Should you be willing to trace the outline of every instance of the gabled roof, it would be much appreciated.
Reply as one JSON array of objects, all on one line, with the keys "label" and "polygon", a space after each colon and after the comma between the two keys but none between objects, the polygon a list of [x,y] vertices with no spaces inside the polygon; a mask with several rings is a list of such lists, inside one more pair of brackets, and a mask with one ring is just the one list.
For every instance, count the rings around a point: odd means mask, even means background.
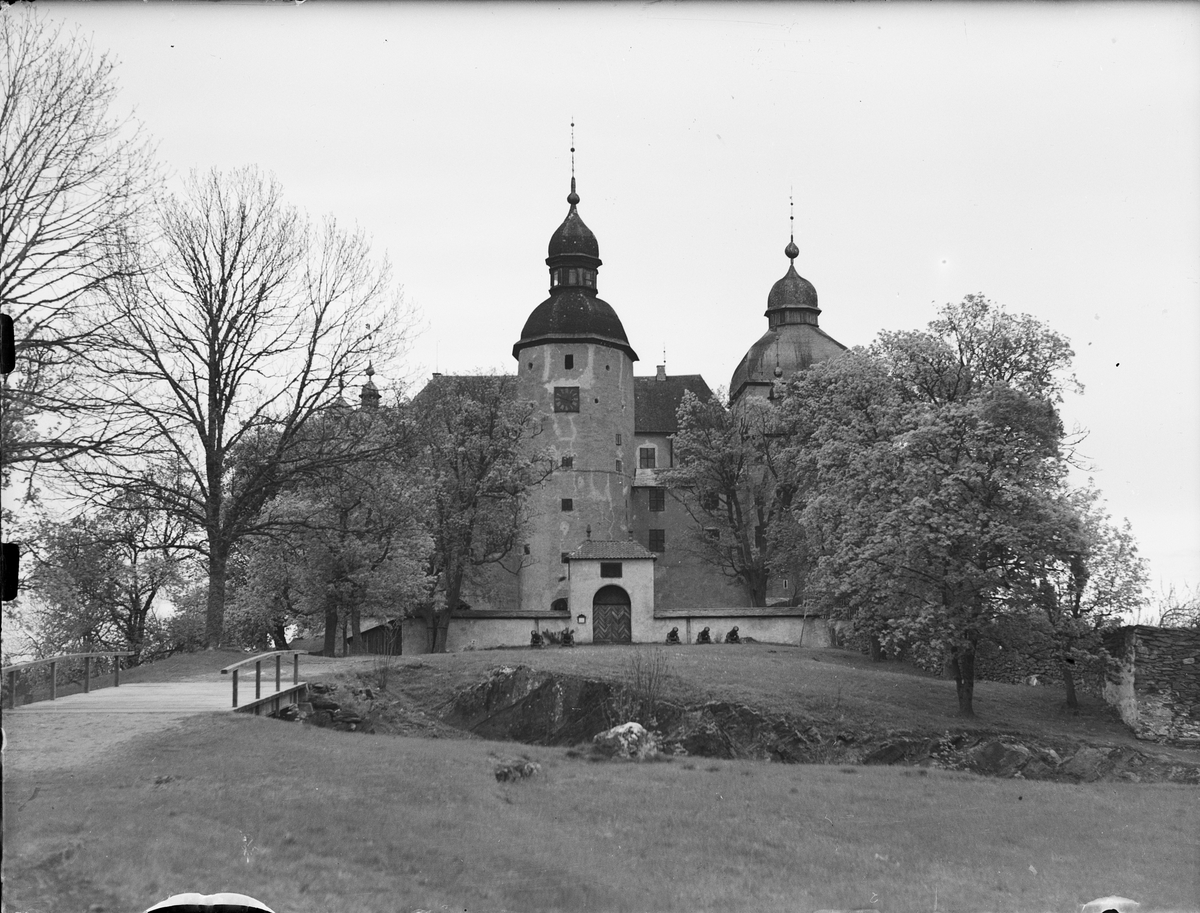
[{"label": "gabled roof", "polygon": [[657,555],[633,541],[617,540],[599,540],[589,539],[567,555],[567,561],[588,560],[615,560],[656,559]]},{"label": "gabled roof", "polygon": [[712,396],[711,390],[700,374],[668,376],[663,379],[653,376],[635,377],[635,434],[672,434],[678,431],[677,411],[684,394],[688,389],[704,402]]}]

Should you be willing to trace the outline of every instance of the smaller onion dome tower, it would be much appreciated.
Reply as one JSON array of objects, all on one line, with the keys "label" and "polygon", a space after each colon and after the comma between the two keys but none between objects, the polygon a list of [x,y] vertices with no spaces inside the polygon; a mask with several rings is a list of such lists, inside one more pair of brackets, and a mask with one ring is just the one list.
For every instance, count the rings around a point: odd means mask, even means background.
[{"label": "smaller onion dome tower", "polygon": [[817,322],[820,314],[817,292],[813,284],[797,273],[794,263],[799,254],[793,234],[784,250],[790,262],[787,273],[773,285],[769,294],[765,314],[769,322],[769,329],[749,350],[736,367],[730,383],[730,402],[734,404],[749,395],[770,396],[776,381],[786,381],[795,374],[845,351],[846,347],[821,330]]},{"label": "smaller onion dome tower", "polygon": [[597,239],[577,212],[580,198],[572,175],[568,215],[550,238],[546,261],[550,274],[549,297],[533,310],[512,350],[517,362],[517,398],[532,405],[540,431],[529,445],[540,451],[549,450],[556,469],[527,499],[526,514],[534,520],[528,524],[519,579],[521,609],[547,611],[567,606],[569,569],[564,557],[590,538],[621,541],[628,537],[630,492],[634,471],[634,361],[638,360],[615,309],[597,296],[597,271],[601,264]]}]

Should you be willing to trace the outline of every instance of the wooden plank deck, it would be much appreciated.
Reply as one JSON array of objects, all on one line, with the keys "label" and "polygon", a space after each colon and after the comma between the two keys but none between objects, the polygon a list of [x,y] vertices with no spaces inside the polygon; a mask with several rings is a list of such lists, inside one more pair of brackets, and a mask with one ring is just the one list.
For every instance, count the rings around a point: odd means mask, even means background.
[{"label": "wooden plank deck", "polygon": [[[53,701],[45,700],[20,706],[14,710],[5,709],[4,715],[95,713],[154,713],[178,715],[231,709],[232,695],[230,682],[225,679],[209,682],[133,683],[60,697]],[[253,696],[253,681],[249,692]]]}]

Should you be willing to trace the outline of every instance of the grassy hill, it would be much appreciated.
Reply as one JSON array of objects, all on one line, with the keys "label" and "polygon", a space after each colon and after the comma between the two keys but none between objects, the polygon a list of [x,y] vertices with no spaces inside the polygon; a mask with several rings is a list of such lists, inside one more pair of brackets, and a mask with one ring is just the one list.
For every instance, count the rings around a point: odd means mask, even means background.
[{"label": "grassy hill", "polygon": [[[983,778],[960,772],[908,768],[795,765],[689,758],[653,763],[592,762],[569,749],[484,741],[368,736],[215,713],[129,743],[119,756],[99,757],[85,769],[46,770],[5,777],[5,909],[28,911],[142,910],[173,892],[235,890],[258,897],[280,913],[433,911],[962,910],[1070,911],[1096,897],[1117,893],[1143,902],[1142,910],[1200,910],[1197,788],[1170,784],[1103,783],[1074,785]],[[667,652],[669,696],[676,699],[725,698],[780,711],[821,713],[851,725],[914,728],[956,726],[953,685],[848,654],[757,645],[750,647],[685,647]],[[637,647],[497,651],[398,659],[388,672],[395,699],[432,709],[497,665],[518,663],[598,677],[628,677]],[[1102,741],[1128,738],[1104,709],[1090,705],[1077,717],[1060,711],[1062,696],[1047,689],[981,684],[976,725]],[[492,771],[497,760],[523,756],[540,763],[541,771],[526,782],[498,783]],[[199,654],[178,660],[189,676],[231,660]],[[305,678],[340,675],[341,663],[304,659]],[[368,678],[385,670],[368,657],[353,663]],[[142,675],[185,674],[162,663]]]}]

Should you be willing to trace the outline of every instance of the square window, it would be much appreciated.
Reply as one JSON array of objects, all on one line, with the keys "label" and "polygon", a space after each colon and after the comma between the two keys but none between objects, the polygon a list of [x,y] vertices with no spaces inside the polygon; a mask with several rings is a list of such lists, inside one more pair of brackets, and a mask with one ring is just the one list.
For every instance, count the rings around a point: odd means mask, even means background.
[{"label": "square window", "polygon": [[579,387],[555,387],[553,401],[554,411],[561,413],[578,413],[580,409],[580,402]]},{"label": "square window", "polygon": [[573,455],[565,455],[561,457],[561,469],[568,470],[573,469]]},{"label": "square window", "polygon": [[720,540],[720,532],[718,528],[714,527],[705,528],[705,532],[708,538],[715,540]]},{"label": "square window", "polygon": [[653,469],[656,465],[656,448],[652,447],[644,447],[639,449],[639,466],[643,469]]},{"label": "square window", "polygon": [[573,354],[566,354],[564,358],[564,369],[573,369],[574,365],[574,361]]},{"label": "square window", "polygon": [[649,529],[649,544],[648,546],[650,551],[660,553],[665,552],[665,530],[661,529]]},{"label": "square window", "polygon": [[564,551],[565,552],[561,552],[561,562],[565,564],[568,563],[568,559],[569,553]]},{"label": "square window", "polygon": [[652,511],[665,511],[665,490],[660,488],[653,488],[649,490],[649,509]]},{"label": "square window", "polygon": [[603,578],[622,578],[622,562],[601,562],[600,567],[600,576]]},{"label": "square window", "polygon": [[617,446],[621,446],[622,442],[622,437],[621,433],[616,433],[615,438],[615,442]]},{"label": "square window", "polygon": [[615,469],[617,473],[623,472],[623,461],[618,458],[615,462]]},{"label": "square window", "polygon": [[569,498],[563,498],[561,501],[561,510],[565,512],[568,511],[573,511],[573,499]]}]

